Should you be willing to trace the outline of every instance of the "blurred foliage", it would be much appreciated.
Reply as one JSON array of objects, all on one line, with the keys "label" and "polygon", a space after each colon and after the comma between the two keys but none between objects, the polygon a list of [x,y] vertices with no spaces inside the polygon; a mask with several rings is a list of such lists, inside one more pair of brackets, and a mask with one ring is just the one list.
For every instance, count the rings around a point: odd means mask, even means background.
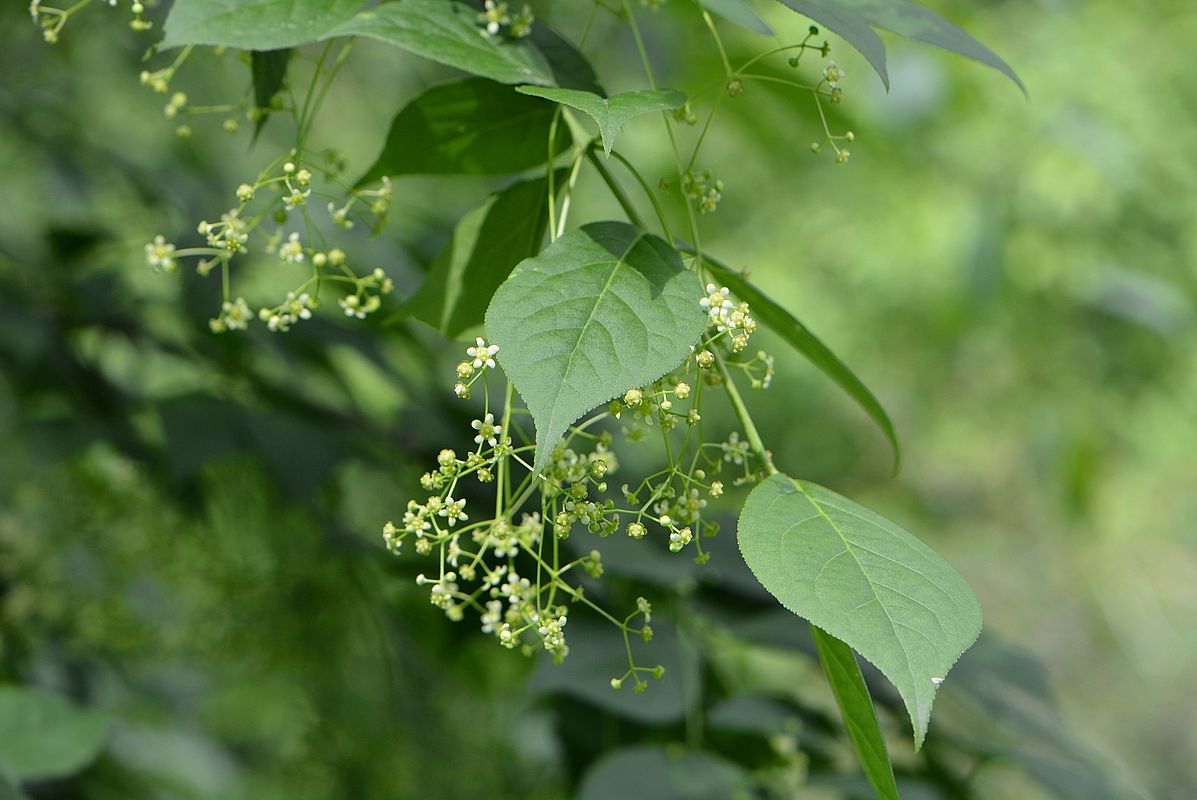
[{"label": "blurred foliage", "polygon": [[[458,348],[419,325],[348,324],[324,315],[285,336],[212,337],[207,328],[219,289],[195,276],[153,276],[142,265],[141,247],[155,232],[178,233],[224,206],[242,176],[283,140],[270,120],[255,147],[212,128],[187,140],[172,137],[158,98],[137,85],[140,44],[100,11],[47,49],[20,6],[0,9],[0,684],[37,687],[112,718],[104,750],[82,773],[25,780],[29,798],[508,798],[705,796],[686,791],[686,779],[709,774],[697,790],[867,798],[805,634],[749,579],[726,526],[709,569],[624,541],[603,542],[613,594],[648,594],[662,616],[648,658],[667,664],[668,676],[642,697],[608,690],[603,629],[576,621],[574,655],[558,668],[500,650],[470,627],[448,625],[412,581],[417,563],[385,554],[378,532],[444,440],[467,428],[468,411],[443,399]],[[913,756],[892,689],[869,672],[907,798],[1194,797],[1197,568],[1194,396],[1197,392],[1197,163],[1182,156],[1196,147],[1197,91],[1185,53],[1197,30],[1197,8],[1163,0],[1131,19],[1122,3],[953,2],[935,5],[1005,54],[1028,84],[1029,104],[998,75],[895,41],[887,96],[858,56],[838,50],[853,80],[836,122],[857,132],[851,164],[839,168],[806,152],[817,125],[807,104],[756,82],[718,120],[706,158],[728,185],[704,245],[765,287],[834,347],[888,407],[904,445],[904,472],[891,482],[886,441],[836,387],[794,357],[779,357],[779,378],[753,408],[782,465],[853,494],[931,541],[979,590],[988,631],[946,682],[925,751]],[[316,132],[363,171],[379,152],[391,116],[443,70],[364,45],[346,71]],[[391,223],[381,237],[354,242],[410,295],[456,220],[497,183],[399,181]],[[684,89],[719,76],[718,60],[685,4],[676,0],[646,26],[651,46],[672,54],[662,83]],[[249,90],[248,64],[205,54],[186,91],[214,99]],[[619,141],[631,157],[665,172],[664,155],[628,130]],[[612,91],[627,89],[618,49],[596,63]],[[618,784],[633,769],[670,782],[664,789]],[[728,32],[733,58],[760,50],[749,34]],[[598,215],[609,201],[582,182],[578,200]],[[299,52],[292,69],[311,72],[312,56]],[[8,790],[0,742],[0,798]]]}]

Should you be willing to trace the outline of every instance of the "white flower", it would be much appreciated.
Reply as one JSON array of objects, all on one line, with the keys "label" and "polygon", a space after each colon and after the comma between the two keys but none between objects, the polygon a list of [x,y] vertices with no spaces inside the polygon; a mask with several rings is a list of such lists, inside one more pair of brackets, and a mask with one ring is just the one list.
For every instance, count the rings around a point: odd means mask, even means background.
[{"label": "white flower", "polygon": [[495,368],[496,364],[495,360],[493,356],[499,351],[499,346],[495,345],[488,345],[482,337],[476,338],[476,345],[469,347],[466,351],[468,356],[473,357],[472,366],[478,370],[484,366],[488,368]]},{"label": "white flower", "polygon": [[473,440],[480,445],[485,441],[492,447],[497,446],[499,436],[502,432],[502,426],[494,424],[495,418],[493,413],[488,412],[482,420],[473,419],[472,426],[478,433]]},{"label": "white flower", "polygon": [[291,263],[298,263],[303,261],[305,257],[300,239],[300,234],[297,232],[292,232],[285,243],[278,248],[278,255],[283,261]]},{"label": "white flower", "polygon": [[468,515],[463,510],[466,504],[466,499],[455,500],[451,497],[447,497],[437,512],[439,516],[444,517],[450,526],[454,525],[459,519],[464,520],[468,519]]},{"label": "white flower", "polygon": [[210,329],[215,333],[221,333],[233,330],[246,330],[249,321],[252,317],[252,313],[243,297],[239,297],[232,301],[225,301],[222,305],[221,312],[216,318],[209,320]]},{"label": "white flower", "polygon": [[153,268],[169,272],[174,270],[177,265],[174,255],[176,247],[171,243],[166,242],[164,236],[158,234],[152,242],[145,244],[145,254],[147,265]]},{"label": "white flower", "polygon": [[846,75],[846,71],[839,67],[835,60],[830,60],[823,71],[823,75],[831,89],[838,88],[840,82]]}]

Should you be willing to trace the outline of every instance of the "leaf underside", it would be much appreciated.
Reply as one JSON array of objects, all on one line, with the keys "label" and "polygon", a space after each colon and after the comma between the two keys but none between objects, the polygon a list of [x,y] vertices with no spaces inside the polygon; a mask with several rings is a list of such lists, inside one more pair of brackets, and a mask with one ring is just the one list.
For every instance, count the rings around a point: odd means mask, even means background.
[{"label": "leaf underside", "polygon": [[502,83],[552,84],[554,80],[552,67],[532,42],[525,39],[509,41],[497,36],[483,36],[477,20],[477,10],[462,3],[445,0],[403,0],[381,4],[360,13],[329,32],[324,38],[340,36],[364,36],[401,48],[415,55]]}]

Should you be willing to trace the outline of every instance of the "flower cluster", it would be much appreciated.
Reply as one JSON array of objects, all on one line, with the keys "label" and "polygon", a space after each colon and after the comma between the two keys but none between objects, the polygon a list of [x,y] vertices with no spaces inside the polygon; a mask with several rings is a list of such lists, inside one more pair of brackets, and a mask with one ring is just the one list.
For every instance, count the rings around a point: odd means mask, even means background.
[{"label": "flower cluster", "polygon": [[512,38],[522,38],[530,35],[534,17],[530,6],[524,4],[518,13],[512,16],[508,3],[501,0],[484,0],[484,10],[478,14],[478,22],[482,27],[483,35],[489,37],[498,35],[504,28]]},{"label": "flower cluster", "polygon": [[729,297],[730,293],[728,287],[719,287],[712,283],[706,286],[707,295],[699,300],[699,304],[707,311],[710,326],[719,334],[727,333],[730,337],[732,352],[740,352],[746,348],[750,337],[756,331],[757,323],[749,312],[748,302],[733,303]]},{"label": "flower cluster", "polygon": [[487,370],[496,368],[495,356],[499,351],[499,346],[487,343],[483,337],[477,337],[474,345],[469,346],[466,350],[467,358],[458,364],[456,368],[457,381],[454,386],[454,392],[459,398],[468,399],[470,395],[470,389],[484,374]]},{"label": "flower cluster", "polygon": [[695,203],[700,213],[705,214],[714,212],[722,198],[724,186],[723,181],[714,179],[709,169],[697,172],[689,171],[681,175],[681,187],[684,194]]}]

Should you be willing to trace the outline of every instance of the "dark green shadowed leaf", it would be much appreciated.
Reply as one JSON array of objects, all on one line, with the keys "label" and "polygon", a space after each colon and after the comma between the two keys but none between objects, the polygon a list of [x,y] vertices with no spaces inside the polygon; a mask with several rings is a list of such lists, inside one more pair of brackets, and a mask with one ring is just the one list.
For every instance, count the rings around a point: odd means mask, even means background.
[{"label": "dark green shadowed leaf", "polygon": [[597,761],[582,778],[577,794],[577,800],[612,800],[617,798],[655,800],[731,800],[735,798],[752,797],[752,780],[740,766],[708,752],[667,748],[660,745],[634,745],[610,752]]},{"label": "dark green shadowed leaf", "polygon": [[255,51],[251,53],[251,66],[254,100],[255,106],[260,110],[261,115],[255,124],[254,137],[256,139],[269,116],[269,111],[273,99],[282,88],[285,80],[290,58],[293,51],[289,48],[269,51]]},{"label": "dark green shadowed leaf", "polygon": [[1,686],[0,691],[0,772],[19,780],[37,780],[67,777],[87,766],[98,756],[107,738],[110,720],[107,714],[99,711],[78,709],[63,697],[46,691],[18,686]]},{"label": "dark green shadowed leaf", "polygon": [[[744,278],[740,272],[704,254],[703,261],[710,274],[743,300],[748,301],[757,319],[776,333],[851,396],[881,429],[893,448],[895,473],[900,465],[900,449],[892,421],[875,396],[846,365],[795,317]],[[682,251],[693,254],[693,249],[681,244]]]},{"label": "dark green shadowed leaf", "polygon": [[873,26],[882,28],[920,42],[947,50],[987,65],[1003,73],[1025,92],[1025,87],[1016,73],[1001,57],[958,26],[932,11],[910,0],[834,0],[839,4],[854,9]]},{"label": "dark green shadowed leaf", "polygon": [[554,80],[552,70],[539,50],[528,39],[510,40],[502,36],[485,36],[477,20],[478,9],[450,0],[403,0],[385,3],[358,14],[325,36],[364,36],[393,45],[419,56],[486,78],[503,83],[551,84]]},{"label": "dark green shadowed leaf", "polygon": [[899,800],[899,795],[891,763],[873,703],[852,648],[812,624],[812,631],[822,667],[834,693],[848,733],[869,781],[880,800]]},{"label": "dark green shadowed leaf", "polygon": [[[549,132],[555,109],[553,103],[517,93],[507,86],[483,79],[469,78],[431,87],[403,108],[393,121],[381,154],[358,185],[383,177],[410,174],[506,174],[519,172],[544,163],[548,157]],[[558,125],[554,151],[558,153],[569,147],[572,142],[567,125]]]},{"label": "dark green shadowed leaf", "polygon": [[622,127],[628,120],[641,115],[678,108],[685,104],[686,96],[682,92],[666,89],[637,91],[619,94],[608,98],[586,91],[551,87],[519,86],[517,92],[547,99],[581,111],[593,119],[598,125],[605,152],[609,156],[616,137]]},{"label": "dark green shadowed leaf", "polygon": [[684,267],[677,250],[659,238],[620,222],[597,222],[566,233],[536,257],[522,262],[495,294],[486,315],[486,330],[493,343],[501,347],[497,358],[532,414],[537,433],[535,469],[540,470],[567,427],[587,412],[632,388],[655,380],[683,361],[704,329],[706,318],[698,301],[703,291],[696,275]]},{"label": "dark green shadowed leaf", "polygon": [[745,561],[760,583],[787,608],[851,647],[874,665],[896,686],[913,722],[916,749],[925,738],[935,693],[952,665],[976,639],[981,629],[981,610],[975,595],[961,576],[937,554],[905,530],[860,505],[818,485],[775,474],[753,489],[741,513],[737,538]]},{"label": "dark green shadowed leaf", "polygon": [[865,17],[836,0],[777,0],[785,5],[820,24],[842,37],[845,41],[862,54],[879,76],[888,90],[889,84],[884,43]]},{"label": "dark green shadowed leaf", "polygon": [[[450,337],[458,337],[482,325],[487,307],[496,289],[519,262],[540,252],[547,224],[547,179],[540,178],[517,183],[494,195],[466,214],[456,226],[450,241],[434,261],[418,292],[401,309],[402,313],[423,321]],[[561,168],[556,174],[557,186],[566,180],[569,171]]]},{"label": "dark green shadowed leaf", "polygon": [[272,50],[303,45],[326,37],[333,29],[349,20],[363,6],[363,0],[175,0],[165,22],[162,49],[184,45],[221,45],[248,50]]},{"label": "dark green shadowed leaf", "polygon": [[17,786],[12,783],[0,771],[0,800],[28,800],[27,796],[22,793]]},{"label": "dark green shadowed leaf", "polygon": [[553,77],[553,83],[560,87],[585,91],[601,95],[605,94],[600,85],[593,67],[581,52],[572,44],[547,25],[536,23],[532,27],[531,40],[543,56],[548,65]]},{"label": "dark green shadowed leaf", "polygon": [[707,10],[739,25],[755,33],[767,36],[773,36],[773,29],[757,13],[748,0],[699,0],[700,5]]}]

